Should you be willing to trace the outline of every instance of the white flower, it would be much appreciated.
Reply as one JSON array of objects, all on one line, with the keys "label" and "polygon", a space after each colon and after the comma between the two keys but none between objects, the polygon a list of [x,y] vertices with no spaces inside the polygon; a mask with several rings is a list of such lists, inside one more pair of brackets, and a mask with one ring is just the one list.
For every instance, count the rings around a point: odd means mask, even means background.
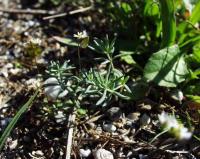
[{"label": "white flower", "polygon": [[161,124],[162,125],[163,125],[165,129],[179,128],[177,127],[179,127],[179,123],[178,122],[174,116],[171,116],[164,112],[163,111],[161,115],[158,115],[159,120]]},{"label": "white flower", "polygon": [[84,39],[88,37],[88,35],[86,31],[85,30],[81,32],[77,32],[77,34],[74,34],[74,37],[80,40],[80,39]]},{"label": "white flower", "polygon": [[192,135],[192,132],[190,132],[189,133],[188,128],[184,127],[182,123],[178,122],[176,118],[175,117],[175,116],[170,115],[166,114],[168,113],[162,112],[160,116],[159,114],[158,117],[162,127],[166,130],[171,134],[175,136],[177,139],[182,140],[190,139]]},{"label": "white flower", "polygon": [[182,127],[181,129],[180,127],[179,136],[178,134],[179,139],[186,139],[186,140],[191,138],[192,137],[192,133],[188,131],[188,128]]}]

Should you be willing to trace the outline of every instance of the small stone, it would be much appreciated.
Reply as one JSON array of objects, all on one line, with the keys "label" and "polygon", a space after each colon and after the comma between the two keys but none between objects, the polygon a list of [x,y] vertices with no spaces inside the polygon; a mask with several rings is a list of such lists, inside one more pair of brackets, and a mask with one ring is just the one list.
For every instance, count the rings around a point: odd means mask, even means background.
[{"label": "small stone", "polygon": [[91,150],[89,149],[80,149],[79,152],[81,157],[87,157],[91,154]]},{"label": "small stone", "polygon": [[55,99],[59,96],[58,95],[62,90],[61,86],[59,84],[58,80],[56,78],[52,77],[50,78],[48,78],[44,83],[45,87],[44,91],[47,96],[53,99]]},{"label": "small stone", "polygon": [[147,159],[149,157],[147,155],[139,154],[139,159]]},{"label": "small stone", "polygon": [[13,118],[4,118],[4,119],[0,121],[0,124],[4,129],[12,119]]},{"label": "small stone", "polygon": [[132,140],[127,136],[122,136],[122,138],[125,142],[130,143],[136,143]]},{"label": "small stone", "polygon": [[61,123],[66,120],[66,116],[64,115],[63,111],[58,111],[56,115],[55,116],[56,121],[57,123]]},{"label": "small stone", "polygon": [[129,120],[134,122],[138,120],[139,120],[140,113],[138,112],[134,112],[129,114],[128,113],[127,117]]},{"label": "small stone", "polygon": [[12,150],[16,148],[18,143],[18,142],[17,138],[16,140],[13,140],[9,145],[10,150]]},{"label": "small stone", "polygon": [[140,122],[141,126],[145,126],[149,124],[150,124],[151,120],[151,119],[146,113],[144,114],[143,115],[140,119]]},{"label": "small stone", "polygon": [[152,108],[153,107],[149,104],[143,104],[141,107],[142,110],[151,110]]},{"label": "small stone", "polygon": [[103,127],[104,130],[111,133],[116,131],[116,129],[117,129],[115,125],[111,124],[104,124]]},{"label": "small stone", "polygon": [[96,127],[95,123],[91,122],[88,123],[88,124],[91,129],[95,129]]},{"label": "small stone", "polygon": [[119,107],[114,107],[110,108],[107,112],[107,116],[111,119],[109,120],[115,121],[113,120],[118,120],[122,115],[122,113]]},{"label": "small stone", "polygon": [[134,135],[135,135],[136,131],[136,129],[134,128],[131,129],[131,134]]},{"label": "small stone", "polygon": [[43,159],[44,155],[44,153],[40,150],[36,150],[38,151],[32,151],[31,157],[39,158]]},{"label": "small stone", "polygon": [[97,134],[101,134],[102,132],[102,128],[99,126],[97,126],[96,131]]},{"label": "small stone", "polygon": [[94,159],[114,159],[114,158],[113,154],[109,151],[104,149],[99,149],[93,153],[94,157]]},{"label": "small stone", "polygon": [[117,131],[121,134],[124,134],[128,131],[125,129],[118,129]]},{"label": "small stone", "polygon": [[131,151],[129,151],[126,156],[128,158],[132,156],[133,154],[133,152]]},{"label": "small stone", "polygon": [[14,68],[12,68],[9,70],[12,75],[17,75],[20,71],[21,73],[21,69],[17,68],[12,69]]},{"label": "small stone", "polygon": [[181,103],[184,98],[183,92],[180,90],[176,90],[174,91],[169,95],[171,95],[171,99],[172,98],[175,100],[180,102]]}]

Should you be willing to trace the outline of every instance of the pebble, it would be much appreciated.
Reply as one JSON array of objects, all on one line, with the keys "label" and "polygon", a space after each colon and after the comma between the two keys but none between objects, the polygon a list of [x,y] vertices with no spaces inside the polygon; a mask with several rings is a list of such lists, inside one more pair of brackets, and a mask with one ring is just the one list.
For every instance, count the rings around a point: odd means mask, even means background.
[{"label": "pebble", "polygon": [[4,118],[4,119],[0,121],[0,123],[1,127],[5,128],[9,123],[12,119],[13,118]]},{"label": "pebble", "polygon": [[170,96],[171,94],[171,98],[173,98],[175,100],[180,102],[181,103],[184,98],[183,92],[180,90],[176,90],[172,92],[171,92]]},{"label": "pebble", "polygon": [[135,135],[136,129],[134,128],[132,128],[130,132],[131,132],[132,135]]},{"label": "pebble", "polygon": [[10,150],[12,150],[16,148],[18,143],[18,142],[17,138],[16,140],[13,140],[9,145]]},{"label": "pebble", "polygon": [[59,123],[63,123],[66,119],[66,117],[64,113],[62,112],[64,111],[58,111],[56,115],[55,116],[56,122]]},{"label": "pebble", "polygon": [[103,124],[103,129],[106,131],[111,133],[116,131],[116,129],[117,129],[115,125],[111,124]]},{"label": "pebble", "polygon": [[92,122],[89,122],[88,124],[91,129],[95,129],[96,128],[96,124]]},{"label": "pebble", "polygon": [[127,157],[131,157],[133,154],[133,152],[131,151],[129,151],[126,156]]},{"label": "pebble", "polygon": [[143,104],[141,107],[142,110],[147,110],[148,111],[152,109],[152,106],[149,104]]},{"label": "pebble", "polygon": [[[48,78],[44,83],[44,85],[46,85],[44,89],[44,92],[47,96],[48,97],[53,100],[55,100],[63,90],[59,84],[58,80],[54,77],[50,77],[52,78]],[[61,94],[62,97],[68,93],[64,92],[64,94]]]},{"label": "pebble", "polygon": [[122,136],[122,138],[125,142],[130,143],[136,143],[132,140],[127,136]]},{"label": "pebble", "polygon": [[97,126],[96,131],[97,134],[101,134],[102,133],[102,129],[101,126]]},{"label": "pebble", "polygon": [[147,159],[149,157],[147,155],[139,154],[139,159]]},{"label": "pebble", "polygon": [[138,120],[139,120],[140,114],[139,112],[134,112],[129,114],[128,113],[127,117],[129,120],[134,122]]},{"label": "pebble", "polygon": [[120,134],[124,134],[127,133],[128,130],[124,129],[119,129],[117,130]]},{"label": "pebble", "polygon": [[81,157],[87,157],[91,154],[91,150],[89,149],[80,149],[79,152]]},{"label": "pebble", "polygon": [[34,157],[43,159],[44,157],[43,158],[44,154],[41,150],[36,150],[38,151],[32,151],[32,156]]},{"label": "pebble", "polygon": [[117,120],[122,116],[122,112],[119,107],[111,107],[107,112],[107,116],[108,116],[110,120],[115,121],[113,120]]},{"label": "pebble", "polygon": [[99,149],[93,153],[94,157],[94,159],[114,159],[114,158],[113,154],[109,151],[104,149]]},{"label": "pebble", "polygon": [[145,115],[144,113],[140,119],[140,122],[141,126],[145,126],[149,124],[150,124],[151,120],[151,119],[145,112]]},{"label": "pebble", "polygon": [[14,68],[10,69],[10,73],[13,75],[16,75],[21,72],[21,69],[17,68],[12,69]]}]

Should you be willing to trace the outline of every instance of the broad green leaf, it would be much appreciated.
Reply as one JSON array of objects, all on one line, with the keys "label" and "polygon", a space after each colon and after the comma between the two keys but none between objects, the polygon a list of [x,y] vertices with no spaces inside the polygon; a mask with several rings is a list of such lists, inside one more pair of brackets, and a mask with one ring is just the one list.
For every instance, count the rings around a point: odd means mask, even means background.
[{"label": "broad green leaf", "polygon": [[15,125],[19,119],[23,114],[24,113],[26,112],[33,102],[37,95],[39,91],[39,87],[38,89],[30,99],[23,105],[11,121],[4,131],[0,139],[0,151],[1,151],[7,138],[10,134],[10,133],[13,129]]},{"label": "broad green leaf", "polygon": [[200,21],[200,0],[195,6],[195,7],[192,12],[192,14],[190,18],[190,22],[193,24],[195,24]]},{"label": "broad green leaf", "polygon": [[52,37],[59,42],[60,42],[67,45],[72,46],[78,46],[78,43],[69,38],[64,38],[56,36]]},{"label": "broad green leaf", "polygon": [[179,48],[177,45],[173,45],[173,46],[165,48],[153,54],[150,58],[144,69],[144,76],[148,81],[152,81],[155,83],[160,86],[171,87],[176,87],[177,85],[178,84],[186,79],[186,77],[188,74],[189,73],[185,62],[183,57],[180,52]]}]

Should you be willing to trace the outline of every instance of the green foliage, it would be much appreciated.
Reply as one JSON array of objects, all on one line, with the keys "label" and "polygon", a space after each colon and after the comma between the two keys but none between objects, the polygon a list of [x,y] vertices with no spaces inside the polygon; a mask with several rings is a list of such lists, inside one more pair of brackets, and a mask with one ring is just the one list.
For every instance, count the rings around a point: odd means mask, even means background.
[{"label": "green foliage", "polygon": [[29,99],[18,111],[9,124],[6,128],[1,136],[0,141],[0,151],[1,151],[3,147],[5,142],[6,142],[7,137],[9,136],[11,132],[14,128],[14,127],[22,115],[28,110],[35,99],[39,92],[39,87],[37,90]]},{"label": "green foliage", "polygon": [[[83,70],[78,75],[74,75],[71,71],[73,68],[67,60],[63,65],[61,65],[53,61],[47,72],[49,75],[49,77],[55,77],[59,82],[63,89],[65,89],[69,92],[67,96],[73,101],[80,103],[89,98],[92,99],[89,101],[94,101],[96,105],[106,106],[114,97],[118,97],[126,100],[131,99],[131,91],[126,83],[127,83],[128,79],[122,72],[115,68],[113,62],[118,56],[112,57],[115,50],[114,44],[115,46],[115,38],[110,41],[107,36],[103,40],[95,38],[93,45],[88,47],[91,49],[103,55],[104,63],[108,65],[108,71],[103,70],[99,70],[92,67],[89,71]],[[69,82],[70,80],[70,84],[68,84]]]},{"label": "green foliage", "polygon": [[187,95],[188,98],[192,101],[198,103],[200,103],[200,96],[192,95]]},{"label": "green foliage", "polygon": [[73,40],[69,38],[64,38],[56,36],[54,36],[54,39],[57,40],[57,41],[70,46],[76,46],[77,48],[78,44],[78,43]]},{"label": "green foliage", "polygon": [[193,10],[192,14],[190,18],[190,22],[193,24],[195,24],[200,21],[200,13],[199,15],[200,11],[200,2],[199,0],[197,4],[196,4],[194,9]]},{"label": "green foliage", "polygon": [[114,39],[110,41],[107,35],[106,38],[102,39],[103,40],[96,38],[94,40],[94,44],[95,45],[91,46],[91,49],[99,53],[107,55],[107,57],[111,57],[115,50],[115,47],[114,46],[116,38],[114,38]]},{"label": "green foliage", "polygon": [[128,79],[128,77],[124,77],[124,76],[120,71],[115,69],[111,72],[105,72],[107,71],[99,72],[98,72],[93,69],[92,69],[88,72],[83,74],[83,79],[85,79],[85,84],[87,88],[85,93],[89,95],[100,97],[98,101],[97,100],[96,105],[105,105],[105,103],[112,99],[112,96],[115,95],[120,97],[121,98],[126,99],[130,99],[130,97],[122,94],[124,91],[128,91],[130,94],[131,92],[126,83]]},{"label": "green foliage", "polygon": [[176,36],[176,26],[175,15],[174,0],[159,0],[161,8],[161,12],[162,26],[162,44],[161,46],[162,48],[167,47],[174,44]]},{"label": "green foliage", "polygon": [[146,65],[144,69],[144,76],[148,81],[152,81],[158,85],[160,86],[171,87],[176,87],[177,85],[185,80],[188,74],[188,71],[187,66],[184,60],[183,56],[180,52],[179,48],[177,45],[173,45],[175,46],[168,47],[161,50],[153,54]]},{"label": "green foliage", "polygon": [[38,56],[42,54],[42,49],[40,45],[40,44],[36,41],[40,39],[32,39],[26,43],[24,47],[24,56],[31,59],[32,60]]}]

